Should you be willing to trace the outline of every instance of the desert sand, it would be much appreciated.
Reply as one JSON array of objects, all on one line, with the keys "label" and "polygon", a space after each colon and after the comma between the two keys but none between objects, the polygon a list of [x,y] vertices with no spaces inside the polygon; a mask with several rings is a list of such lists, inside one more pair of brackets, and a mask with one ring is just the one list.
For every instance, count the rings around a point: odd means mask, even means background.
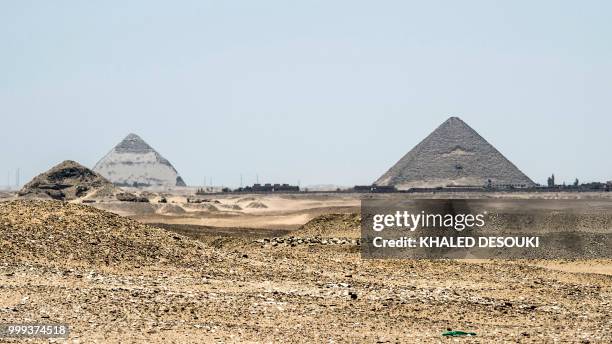
[{"label": "desert sand", "polygon": [[[546,342],[605,343],[612,341],[612,260],[553,261],[451,260],[370,260],[360,258],[358,199],[350,195],[291,196],[287,195],[204,196],[205,203],[187,203],[183,197],[170,198],[167,203],[102,202],[87,204],[27,200],[0,202],[0,316],[3,322],[59,322],[71,325],[70,343],[110,342],[161,343],[242,342],[309,343],[317,342],[384,343],[453,342],[441,334],[449,329],[476,332],[476,337],[454,339],[463,342],[541,343]],[[247,208],[253,201],[266,206]]]}]

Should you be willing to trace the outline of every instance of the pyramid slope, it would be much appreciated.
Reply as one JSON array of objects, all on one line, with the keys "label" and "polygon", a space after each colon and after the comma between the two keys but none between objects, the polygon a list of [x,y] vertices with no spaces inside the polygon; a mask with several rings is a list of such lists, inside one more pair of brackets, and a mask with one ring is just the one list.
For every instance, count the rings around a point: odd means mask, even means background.
[{"label": "pyramid slope", "polygon": [[535,183],[524,174],[481,136],[458,117],[451,117],[441,125],[403,157],[373,184],[381,186],[394,186],[398,189],[441,187],[452,186],[486,186],[490,180],[493,185],[523,187],[535,186]]},{"label": "pyramid slope", "polygon": [[184,182],[170,162],[162,156],[136,134],[129,134],[94,166],[93,170],[117,185],[124,186],[185,186]]}]

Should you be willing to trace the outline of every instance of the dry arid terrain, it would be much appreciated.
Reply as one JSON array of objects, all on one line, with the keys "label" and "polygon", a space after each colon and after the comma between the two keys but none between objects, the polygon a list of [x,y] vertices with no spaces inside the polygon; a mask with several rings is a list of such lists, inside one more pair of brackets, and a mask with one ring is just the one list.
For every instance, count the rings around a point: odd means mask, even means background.
[{"label": "dry arid terrain", "polygon": [[[15,200],[7,197],[0,205],[0,322],[68,323],[72,329],[67,343],[115,342],[158,343],[244,342],[305,343],[333,342],[366,343],[479,342],[540,343],[544,342],[607,343],[612,341],[612,260],[553,261],[449,260],[362,260],[359,250],[359,203],[357,197],[320,195],[309,197],[251,195],[226,197],[212,196],[191,204],[182,197],[167,197],[167,203],[158,203],[159,196],[151,197],[151,203],[99,202],[86,205],[48,200]],[[441,334],[449,329],[476,332],[476,337],[446,338]],[[3,339],[8,342],[21,342],[15,339]]]}]

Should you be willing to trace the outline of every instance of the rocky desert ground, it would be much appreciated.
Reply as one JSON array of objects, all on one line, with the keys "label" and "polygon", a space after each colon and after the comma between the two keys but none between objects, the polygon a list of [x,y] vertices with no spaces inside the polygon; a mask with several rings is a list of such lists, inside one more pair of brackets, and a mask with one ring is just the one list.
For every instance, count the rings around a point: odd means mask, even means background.
[{"label": "rocky desert ground", "polygon": [[[36,339],[31,342],[106,343],[231,343],[236,342],[307,343],[418,343],[427,342],[504,343],[608,343],[612,341],[612,260],[543,261],[529,260],[370,260],[360,258],[358,198],[350,195],[281,196],[253,195],[199,197],[195,202],[187,196],[149,194],[150,202],[99,202],[83,204],[79,201],[25,200],[7,196],[0,203],[0,322],[69,323],[69,339]],[[447,338],[441,334],[450,330],[475,332],[477,336]],[[18,342],[22,339],[1,339],[7,342]]]}]

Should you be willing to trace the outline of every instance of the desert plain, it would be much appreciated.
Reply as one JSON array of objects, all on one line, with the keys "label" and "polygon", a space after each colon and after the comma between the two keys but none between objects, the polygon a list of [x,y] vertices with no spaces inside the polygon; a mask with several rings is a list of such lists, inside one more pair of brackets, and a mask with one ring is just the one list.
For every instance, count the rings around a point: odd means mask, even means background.
[{"label": "desert plain", "polygon": [[[361,259],[359,247],[360,229],[359,194],[284,194],[195,195],[147,193],[148,202],[123,202],[108,200],[62,202],[51,200],[22,199],[6,193],[0,201],[0,323],[64,323],[70,325],[69,339],[26,339],[30,342],[115,343],[420,343],[424,342],[507,343],[608,343],[612,341],[612,261],[608,259],[572,260],[393,260]],[[607,194],[565,194],[535,195],[544,198],[586,197],[595,199],[608,198]],[[443,337],[442,333],[452,330],[475,332],[475,337]],[[532,196],[499,194],[485,197],[528,197]],[[25,339],[0,339],[6,342],[21,342]],[[423,197],[445,197],[449,195],[419,195]],[[460,198],[474,195],[453,195]]]}]

